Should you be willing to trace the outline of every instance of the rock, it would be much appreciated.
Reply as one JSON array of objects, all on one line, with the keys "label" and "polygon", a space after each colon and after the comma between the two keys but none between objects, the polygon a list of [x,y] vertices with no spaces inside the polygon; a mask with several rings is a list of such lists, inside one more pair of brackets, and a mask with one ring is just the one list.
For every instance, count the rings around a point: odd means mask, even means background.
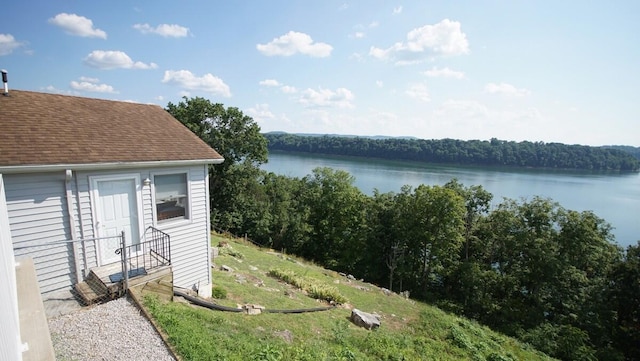
[{"label": "rock", "polygon": [[367,313],[357,309],[353,309],[350,317],[350,321],[356,325],[365,328],[369,330],[374,329],[380,327],[380,316],[376,314]]},{"label": "rock", "polygon": [[385,288],[381,288],[381,290],[383,293],[384,294],[387,296],[389,296],[393,294],[393,292]]},{"label": "rock", "polygon": [[249,268],[251,271],[257,271],[258,269],[257,267],[250,265]]},{"label": "rock", "polygon": [[222,270],[228,272],[233,272],[233,268],[230,267],[226,265],[223,265],[219,268]]},{"label": "rock", "polygon": [[250,315],[254,315],[261,314],[265,307],[263,306],[252,304],[247,304],[242,307],[245,313]]},{"label": "rock", "polygon": [[357,285],[353,288],[355,288],[359,290],[364,291],[366,292],[370,290],[370,289],[364,286]]},{"label": "rock", "polygon": [[277,331],[273,333],[276,336],[280,337],[285,340],[286,343],[292,343],[293,341],[293,336],[292,332],[287,329],[286,329],[282,331]]},{"label": "rock", "polygon": [[348,273],[347,278],[350,280],[355,280],[355,277],[353,275],[349,274]]}]

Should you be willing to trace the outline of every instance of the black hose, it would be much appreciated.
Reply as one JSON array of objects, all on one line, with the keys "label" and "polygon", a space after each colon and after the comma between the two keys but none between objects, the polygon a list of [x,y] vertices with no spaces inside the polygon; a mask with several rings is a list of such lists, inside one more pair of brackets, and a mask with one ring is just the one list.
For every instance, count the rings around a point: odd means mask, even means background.
[{"label": "black hose", "polygon": [[[243,312],[243,309],[236,308],[219,305],[211,302],[205,301],[199,298],[191,296],[185,293],[175,289],[173,290],[174,295],[182,297],[191,302],[197,305],[211,309],[222,311],[231,312]],[[331,310],[337,308],[334,306],[329,306],[327,307],[323,307],[303,309],[286,309],[282,310],[274,309],[264,309],[263,312],[268,313],[296,314],[300,313],[315,312]]]}]

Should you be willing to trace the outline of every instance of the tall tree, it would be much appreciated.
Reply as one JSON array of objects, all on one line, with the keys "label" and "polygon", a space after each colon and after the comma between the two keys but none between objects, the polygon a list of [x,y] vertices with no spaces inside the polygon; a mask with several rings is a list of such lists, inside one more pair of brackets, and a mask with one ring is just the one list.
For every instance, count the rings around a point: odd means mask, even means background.
[{"label": "tall tree", "polygon": [[260,132],[260,128],[252,118],[243,114],[238,108],[231,107],[225,108],[221,103],[215,103],[200,97],[188,98],[184,96],[182,101],[177,104],[169,103],[166,110],[222,155],[225,160],[222,164],[211,166],[210,171],[210,193],[213,224],[226,229],[238,228],[243,221],[237,217],[243,212],[238,208],[237,196],[241,193],[239,187],[243,187],[249,192],[256,184],[250,184],[249,179],[257,182],[259,165],[267,161],[267,142]]}]

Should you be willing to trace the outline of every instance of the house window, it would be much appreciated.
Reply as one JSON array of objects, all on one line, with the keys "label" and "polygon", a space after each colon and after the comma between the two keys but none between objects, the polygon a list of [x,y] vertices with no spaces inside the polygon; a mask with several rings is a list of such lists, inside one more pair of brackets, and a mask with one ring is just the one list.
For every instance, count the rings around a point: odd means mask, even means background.
[{"label": "house window", "polygon": [[155,196],[156,214],[158,222],[163,222],[169,220],[184,219],[188,219],[189,200],[187,186],[187,173],[176,174],[154,175]]}]

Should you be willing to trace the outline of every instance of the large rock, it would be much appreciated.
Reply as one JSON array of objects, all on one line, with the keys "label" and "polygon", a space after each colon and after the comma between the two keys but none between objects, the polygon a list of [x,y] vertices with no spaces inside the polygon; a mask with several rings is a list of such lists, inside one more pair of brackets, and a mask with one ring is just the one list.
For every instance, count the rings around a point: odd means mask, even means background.
[{"label": "large rock", "polygon": [[380,327],[380,316],[376,314],[373,314],[361,311],[357,309],[353,309],[350,318],[351,322],[358,326],[363,327],[369,330],[374,329]]}]

